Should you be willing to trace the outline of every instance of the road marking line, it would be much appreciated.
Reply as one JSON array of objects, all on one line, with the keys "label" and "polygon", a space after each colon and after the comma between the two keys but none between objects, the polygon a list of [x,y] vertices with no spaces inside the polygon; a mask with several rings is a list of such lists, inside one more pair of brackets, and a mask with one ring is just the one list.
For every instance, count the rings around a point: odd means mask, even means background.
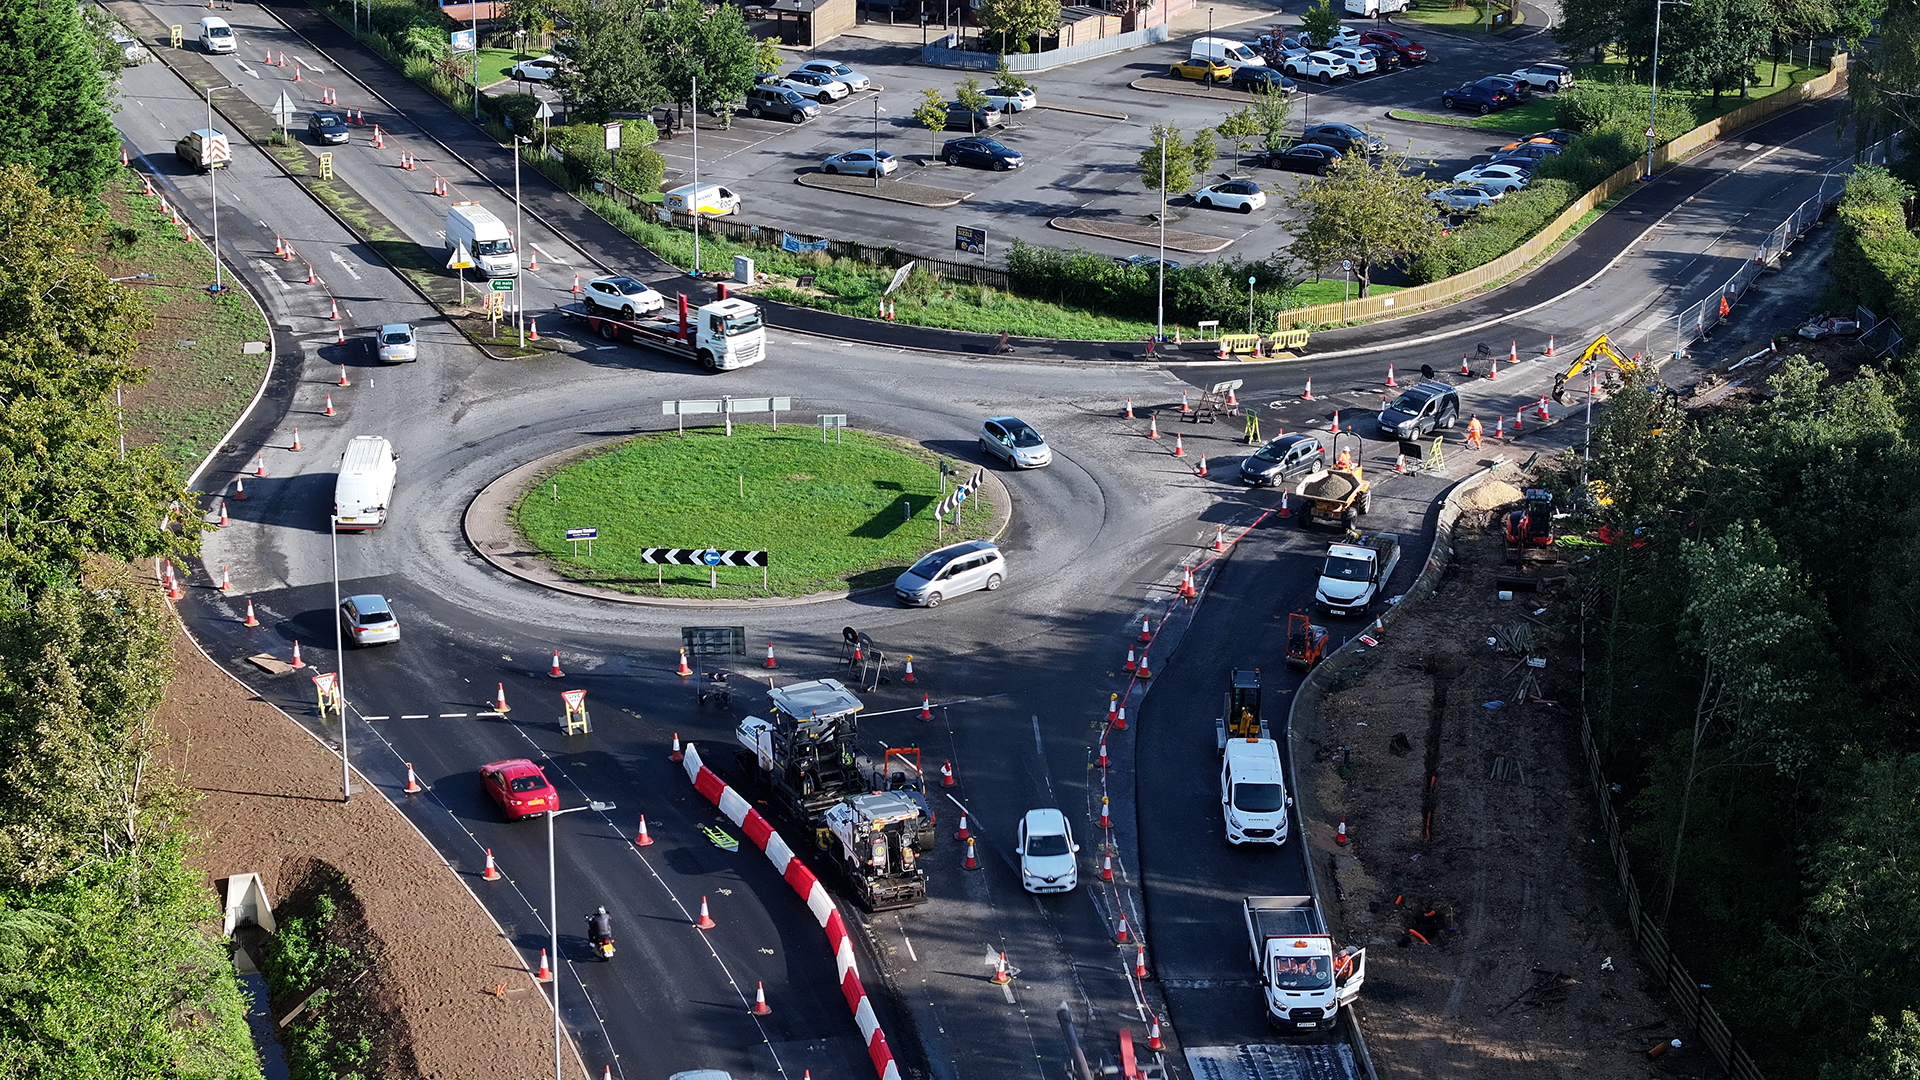
[{"label": "road marking line", "polygon": [[381,721],[391,719],[391,717],[386,715],[362,715],[361,718],[364,721]]},{"label": "road marking line", "polygon": [[439,714],[440,718],[464,718],[469,716],[470,714],[462,712],[463,713],[445,713]]},{"label": "road marking line", "polygon": [[350,275],[356,282],[360,280],[360,276],[346,260],[336,251],[329,251],[331,259]]},{"label": "road marking line", "polygon": [[319,66],[307,61],[296,55],[294,59],[296,63],[304,68],[317,74],[326,74],[325,69]]},{"label": "road marking line", "polygon": [[429,714],[404,714],[399,718],[403,720],[422,719],[429,718]]}]

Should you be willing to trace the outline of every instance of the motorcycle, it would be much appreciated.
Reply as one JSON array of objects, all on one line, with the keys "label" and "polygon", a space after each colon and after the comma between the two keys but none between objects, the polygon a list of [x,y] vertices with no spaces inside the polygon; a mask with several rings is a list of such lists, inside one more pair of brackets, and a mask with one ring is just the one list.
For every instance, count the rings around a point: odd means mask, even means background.
[{"label": "motorcycle", "polygon": [[591,948],[600,960],[609,960],[614,956],[615,950],[614,937],[609,933],[603,935],[595,931],[594,924],[595,916],[587,916],[587,935]]}]

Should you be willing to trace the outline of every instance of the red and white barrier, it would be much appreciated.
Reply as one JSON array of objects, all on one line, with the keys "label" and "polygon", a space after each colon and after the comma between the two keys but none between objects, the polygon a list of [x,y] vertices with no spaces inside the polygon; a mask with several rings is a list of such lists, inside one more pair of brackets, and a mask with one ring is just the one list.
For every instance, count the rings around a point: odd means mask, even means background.
[{"label": "red and white barrier", "polygon": [[869,1056],[880,1080],[900,1080],[900,1072],[856,970],[853,947],[840,914],[821,883],[766,820],[749,802],[703,765],[695,744],[685,744],[683,764],[697,791],[743,831],[765,855],[809,909],[826,934],[834,954],[842,993],[867,1044]]}]

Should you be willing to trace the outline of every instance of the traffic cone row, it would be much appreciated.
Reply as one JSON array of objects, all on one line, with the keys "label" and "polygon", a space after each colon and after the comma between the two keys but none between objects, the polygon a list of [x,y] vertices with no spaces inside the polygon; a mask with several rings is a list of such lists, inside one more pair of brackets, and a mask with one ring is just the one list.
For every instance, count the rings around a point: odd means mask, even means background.
[{"label": "traffic cone row", "polygon": [[373,147],[383,149],[384,147],[384,139],[382,130],[377,123],[375,127]]},{"label": "traffic cone row", "polygon": [[449,193],[447,183],[444,177],[435,175],[433,195],[441,197],[446,197]]},{"label": "traffic cone row", "polygon": [[1537,417],[1542,422],[1548,422],[1550,419],[1548,408],[1548,396],[1542,395],[1539,400],[1537,407]]},{"label": "traffic cone row", "polygon": [[1183,580],[1178,592],[1181,597],[1187,599],[1193,599],[1197,594],[1190,566],[1183,566]]},{"label": "traffic cone row", "polygon": [[164,564],[163,579],[168,599],[176,601],[183,599],[183,592],[170,562]]}]

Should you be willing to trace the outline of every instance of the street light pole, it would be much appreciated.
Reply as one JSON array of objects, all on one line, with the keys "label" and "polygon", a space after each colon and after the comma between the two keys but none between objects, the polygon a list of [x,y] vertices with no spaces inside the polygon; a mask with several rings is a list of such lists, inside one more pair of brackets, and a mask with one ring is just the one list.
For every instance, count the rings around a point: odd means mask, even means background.
[{"label": "street light pole", "polygon": [[1254,288],[1256,281],[1255,276],[1249,276],[1248,280],[1249,292],[1249,333],[1254,333]]},{"label": "street light pole", "polygon": [[340,618],[339,571],[337,538],[339,518],[336,513],[330,515],[330,537],[333,565],[333,619],[336,633],[335,698],[340,716],[340,747],[342,763],[342,804],[350,802],[350,771],[347,736],[347,724],[344,685],[344,633]]},{"label": "street light pole", "polygon": [[[523,238],[520,175],[521,144],[531,141],[515,132],[513,136],[515,224],[514,236],[516,260],[519,260],[519,247]],[[525,283],[520,274],[516,272],[515,279],[514,301],[515,319],[519,348],[525,348],[525,333],[522,315],[523,307],[521,297]]]},{"label": "street light pole", "polygon": [[[217,293],[223,290],[222,271],[219,243],[218,190],[217,178],[220,170],[209,165],[208,172],[212,188],[212,241],[216,275],[216,279],[211,291]],[[223,86],[209,87],[206,92],[207,100],[207,128],[211,130],[213,126],[213,94],[219,90],[238,88],[238,83],[230,83]],[[206,152],[211,153],[210,146]]]},{"label": "street light pole", "polygon": [[1653,44],[1650,86],[1649,121],[1647,132],[1647,157],[1643,180],[1650,181],[1654,179],[1655,118],[1657,105],[1658,53],[1662,9],[1669,4],[1678,4],[1682,6],[1691,6],[1690,0],[1656,0],[1656,22]]},{"label": "street light pole", "polygon": [[1164,127],[1160,134],[1161,166],[1160,180],[1159,247],[1157,302],[1157,339],[1164,342],[1164,285],[1166,269],[1166,252],[1165,235],[1166,231],[1167,145],[1168,132]]},{"label": "street light pole", "polygon": [[873,177],[876,191],[880,185],[880,154],[877,142],[877,128],[878,114],[881,110],[878,104],[878,97],[877,92],[873,98],[873,141],[872,152],[874,159],[874,168]]},{"label": "street light pole", "polygon": [[690,95],[692,103],[692,180],[693,186],[689,209],[692,220],[694,247],[694,258],[691,276],[697,281],[700,277],[701,268],[700,223],[700,199],[698,137],[698,113],[697,76],[690,75]]},{"label": "street light pole", "polygon": [[559,996],[560,978],[559,922],[557,908],[557,876],[553,819],[560,815],[589,809],[602,812],[616,809],[616,803],[591,801],[586,805],[557,810],[549,810],[545,813],[549,854],[549,916],[552,959],[554,1060],[554,1080],[564,1080],[562,1072],[562,1039]]}]

